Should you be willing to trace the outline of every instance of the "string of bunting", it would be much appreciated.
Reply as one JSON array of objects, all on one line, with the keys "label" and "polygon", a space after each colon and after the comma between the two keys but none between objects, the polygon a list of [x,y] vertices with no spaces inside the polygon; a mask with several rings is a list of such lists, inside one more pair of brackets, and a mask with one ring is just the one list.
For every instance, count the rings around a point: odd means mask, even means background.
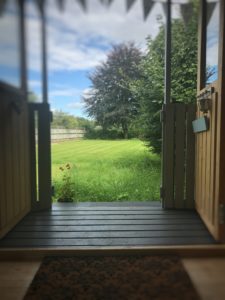
[{"label": "string of bunting", "polygon": [[[159,3],[163,6],[163,10],[166,16],[166,14],[167,0],[142,0],[143,14],[144,20],[146,20],[150,13],[155,3]],[[185,24],[187,24],[192,15],[193,11],[193,7],[192,3],[188,1],[185,3],[178,0],[176,0],[171,2],[180,5],[180,12]],[[207,20],[209,22],[216,4],[219,1],[217,0],[214,1],[207,4],[208,15]],[[125,0],[126,2],[126,8],[127,12],[131,9],[134,4],[140,0]],[[89,0],[74,0],[79,3],[84,11],[87,11],[87,1]],[[114,0],[99,0],[101,4],[107,7],[111,5]],[[62,8],[65,1],[66,0],[57,0],[58,2],[59,7]]]},{"label": "string of bunting", "polygon": [[[160,3],[162,4],[164,13],[166,14],[167,0],[142,0],[143,14],[144,20],[146,20],[150,13],[155,3]],[[193,10],[193,6],[192,3],[187,1],[186,3],[183,2],[181,3],[177,0],[171,2],[174,3],[179,4],[180,8],[180,12],[185,23],[186,25],[192,15]],[[216,1],[208,2],[207,5],[207,21],[208,23],[210,19],[214,10],[215,6],[218,1],[219,0],[214,0]],[[48,0],[34,0],[40,11],[41,12],[43,12],[44,7]],[[84,11],[86,12],[88,7],[88,0],[74,0],[77,1]],[[140,0],[123,0],[126,1],[126,8],[127,12],[131,9],[134,4]],[[101,4],[107,7],[108,7],[112,4],[114,0],[99,0]],[[7,0],[0,0],[0,16],[4,9],[7,3]],[[58,6],[61,11],[62,9],[63,11],[66,0],[56,0]],[[18,2],[23,1],[27,1],[25,0],[17,0]]]}]

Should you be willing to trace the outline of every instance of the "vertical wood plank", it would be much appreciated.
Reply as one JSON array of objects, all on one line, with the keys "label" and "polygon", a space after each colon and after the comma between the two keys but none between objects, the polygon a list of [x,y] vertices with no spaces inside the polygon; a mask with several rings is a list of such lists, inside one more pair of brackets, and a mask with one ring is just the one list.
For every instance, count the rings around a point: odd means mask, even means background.
[{"label": "vertical wood plank", "polygon": [[165,115],[165,119],[163,125],[164,139],[163,144],[164,142],[163,157],[163,182],[164,196],[164,200],[163,207],[166,208],[173,208],[174,204],[174,119],[175,115],[174,106],[173,104],[165,104],[164,107]]},{"label": "vertical wood plank", "polygon": [[[199,154],[200,143],[199,136],[197,133],[195,136],[196,149],[195,147],[195,187],[194,194],[195,202],[195,206],[198,210],[199,202],[197,201],[199,198],[199,165],[199,160],[200,152]],[[200,117],[199,116],[199,111],[197,108],[196,118]]]},{"label": "vertical wood plank", "polygon": [[[212,132],[211,128],[206,132],[206,147],[205,151],[206,153],[206,158],[205,162],[206,166],[206,172],[205,191],[205,208],[207,218],[210,219],[210,203],[211,199],[210,194],[210,187],[211,161],[211,151],[212,143],[211,145]],[[210,112],[208,112],[208,114],[209,122],[211,123],[210,116]],[[209,125],[211,126],[211,124]]]},{"label": "vertical wood plank", "polygon": [[5,172],[5,152],[6,154],[5,145],[6,147],[5,140],[4,120],[5,116],[4,115],[4,104],[1,100],[0,103],[0,130],[1,134],[0,153],[0,230],[5,226],[6,222],[6,192],[5,187],[6,189]]},{"label": "vertical wood plank", "polygon": [[201,175],[202,183],[201,181],[202,189],[202,210],[205,211],[206,201],[206,176],[207,178],[206,172],[207,158],[207,154],[206,149],[207,151],[206,145],[208,132],[203,132],[202,135],[202,156],[201,167],[202,177]]},{"label": "vertical wood plank", "polygon": [[14,200],[13,183],[14,185],[13,179],[13,175],[12,150],[12,138],[11,140],[12,134],[12,112],[9,103],[6,103],[5,111],[5,115],[8,117],[4,119],[5,127],[5,134],[6,140],[5,138],[6,146],[6,167],[5,171],[6,177],[6,196],[7,200],[6,205],[6,213],[7,223],[12,221],[13,215],[13,206]]},{"label": "vertical wood plank", "polygon": [[[217,200],[219,205],[225,205],[225,186],[224,182],[225,174],[225,140],[224,136],[225,120],[225,1],[220,1],[220,35],[219,39],[220,43],[219,48],[219,52],[218,75],[218,104],[217,102],[218,110],[218,132],[219,130],[218,137],[218,147],[217,151],[219,154],[219,163],[218,168],[219,168],[217,180],[219,187],[218,196]],[[225,242],[225,224],[220,224],[218,232],[221,241]]]},{"label": "vertical wood plank", "polygon": [[[20,167],[19,165],[20,173],[20,189],[21,193],[20,210],[24,210],[26,206],[25,204],[26,198],[26,193],[25,189],[26,185],[26,172],[25,157],[25,153],[27,153],[24,142],[24,139],[27,138],[25,129],[23,125],[24,123],[25,111],[24,113],[25,106],[23,101],[23,110],[21,118],[20,117],[19,128],[20,132],[24,132],[24,135],[21,136],[19,140],[20,158]],[[29,159],[28,156],[27,159]]]},{"label": "vertical wood plank", "polygon": [[13,217],[18,215],[19,211],[19,202],[21,201],[20,188],[20,179],[21,175],[19,171],[19,164],[20,158],[19,153],[18,140],[20,133],[18,129],[20,116],[18,116],[18,113],[13,110],[12,111],[12,133],[11,137],[12,149],[12,159],[13,167],[12,172],[13,180],[13,184],[12,188],[13,192]]},{"label": "vertical wood plank", "polygon": [[23,126],[24,138],[23,142],[24,154],[23,159],[24,157],[24,183],[25,189],[24,187],[25,199],[25,203],[24,201],[25,208],[27,212],[30,211],[31,207],[31,185],[30,166],[30,153],[29,126],[29,118],[28,107],[28,103],[24,101],[24,111]]},{"label": "vertical wood plank", "polygon": [[[24,122],[27,116],[23,113],[25,112],[22,100],[22,93],[18,90],[1,84],[1,90],[0,119],[1,117],[0,124],[1,139],[0,150],[0,178],[2,186],[0,193],[0,238],[4,236],[17,222],[29,212],[30,206],[29,204],[30,200],[30,194],[24,189],[24,184],[29,185],[29,181],[26,179],[29,175],[27,171],[26,164],[29,165],[29,149],[24,147],[23,139],[26,139],[28,144],[27,132],[21,124],[25,124]],[[21,205],[26,198],[27,205]],[[18,105],[19,110],[15,109],[16,105]],[[15,100],[16,104],[12,104]]]},{"label": "vertical wood plank", "polygon": [[30,178],[31,198],[31,208],[33,211],[36,210],[37,204],[36,182],[36,151],[35,132],[35,123],[34,112],[35,108],[33,104],[31,102],[29,105],[29,127],[30,153]]},{"label": "vertical wood plank", "polygon": [[214,225],[216,220],[215,217],[215,199],[216,195],[215,190],[216,186],[216,155],[217,145],[216,141],[217,131],[217,98],[218,94],[214,92],[212,99],[211,121],[211,143],[210,164],[210,195],[209,212],[210,210],[209,218],[210,222]]},{"label": "vertical wood plank", "polygon": [[38,129],[38,165],[39,171],[38,169],[39,180],[38,178],[39,186],[39,194],[40,204],[39,202],[40,209],[50,209],[52,204],[51,185],[51,146],[50,125],[51,125],[49,105],[48,103],[42,103],[39,108]]},{"label": "vertical wood plank", "polygon": [[185,208],[192,209],[194,208],[194,196],[195,176],[195,136],[193,132],[192,125],[192,121],[195,119],[196,115],[196,105],[194,104],[188,104],[187,107],[187,115],[186,142],[186,191]]},{"label": "vertical wood plank", "polygon": [[176,103],[175,106],[175,159],[174,180],[174,186],[175,190],[174,197],[174,207],[177,208],[183,208],[184,206],[184,181],[185,175],[184,177],[185,171],[185,157],[184,153],[185,149],[185,127],[186,123],[185,116],[185,104],[183,103]]}]

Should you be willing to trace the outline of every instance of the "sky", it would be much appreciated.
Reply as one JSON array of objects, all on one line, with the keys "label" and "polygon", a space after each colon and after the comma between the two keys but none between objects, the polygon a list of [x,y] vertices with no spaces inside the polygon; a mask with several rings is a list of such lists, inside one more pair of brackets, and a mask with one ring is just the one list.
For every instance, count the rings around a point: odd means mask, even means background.
[{"label": "sky", "polygon": [[[55,0],[50,0],[47,11],[48,57],[48,68],[49,100],[52,110],[61,110],[77,116],[82,116],[86,117],[82,97],[88,95],[91,85],[88,75],[100,63],[105,60],[108,52],[110,51],[112,44],[130,41],[134,41],[138,47],[144,51],[146,43],[146,37],[150,34],[153,38],[158,34],[159,25],[156,18],[163,13],[162,5],[156,4],[151,13],[145,22],[143,18],[142,1],[137,1],[133,6],[131,10],[127,13],[125,7],[125,1],[116,0],[107,8],[101,4],[99,0],[89,0],[86,14],[80,5],[73,0],[67,0],[63,11],[58,10]],[[40,55],[40,25],[37,11],[32,3],[27,7],[28,29],[28,50],[29,58],[28,62],[29,72],[29,89],[35,92],[41,100]]]},{"label": "sky", "polygon": [[[91,87],[91,83],[88,76],[98,64],[105,60],[111,48],[112,44],[131,41],[135,42],[137,46],[143,51],[145,51],[146,43],[146,36],[151,35],[153,39],[157,34],[159,29],[159,23],[157,20],[159,15],[164,19],[163,7],[160,3],[156,3],[145,22],[143,17],[142,0],[137,0],[128,13],[126,10],[124,0],[115,0],[108,8],[101,4],[99,0],[88,0],[87,12],[84,12],[82,8],[78,2],[74,0],[65,0],[65,6],[63,11],[60,11],[56,5],[57,0],[48,0],[47,13],[47,47],[48,69],[48,95],[52,111],[61,110],[77,116],[81,116],[86,117],[82,100],[83,97],[88,95]],[[17,31],[18,26],[14,11],[16,1],[12,0],[8,0],[8,10],[0,18],[0,79],[8,82],[19,87],[19,43]],[[41,47],[40,40],[41,36],[40,17],[36,6],[33,1],[26,1],[26,19],[27,39],[28,61],[28,86],[29,90],[35,93],[40,101],[42,101],[41,68]],[[216,33],[214,31],[215,26],[214,22],[218,21],[217,10],[210,26],[207,59],[209,64],[215,65],[215,54],[218,49],[215,44],[219,41],[215,38]],[[173,18],[180,17],[178,5],[173,5]]]}]

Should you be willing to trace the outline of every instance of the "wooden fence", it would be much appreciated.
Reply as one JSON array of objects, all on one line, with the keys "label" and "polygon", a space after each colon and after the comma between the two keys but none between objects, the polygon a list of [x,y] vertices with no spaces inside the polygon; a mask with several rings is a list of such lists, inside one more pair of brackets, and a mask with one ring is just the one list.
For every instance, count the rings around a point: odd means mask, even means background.
[{"label": "wooden fence", "polygon": [[84,129],[64,129],[52,128],[51,131],[51,141],[72,140],[70,139],[82,139],[84,137],[85,131]]},{"label": "wooden fence", "polygon": [[163,151],[162,156],[163,163],[161,196],[164,208],[192,209],[195,205],[194,200],[194,189],[195,157],[195,138],[192,127],[192,122],[196,116],[196,104],[172,103],[163,105],[162,117],[163,129]]}]

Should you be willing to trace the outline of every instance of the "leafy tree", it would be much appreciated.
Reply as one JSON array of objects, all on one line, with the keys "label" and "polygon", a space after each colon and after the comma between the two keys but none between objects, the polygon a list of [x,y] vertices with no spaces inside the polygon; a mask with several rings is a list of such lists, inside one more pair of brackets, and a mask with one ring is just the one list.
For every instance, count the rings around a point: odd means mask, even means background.
[{"label": "leafy tree", "polygon": [[128,138],[129,129],[133,119],[137,116],[139,109],[139,101],[131,91],[129,87],[129,82],[138,78],[139,76],[139,69],[138,67],[142,58],[141,51],[131,42],[129,43],[124,43],[117,45],[113,45],[111,52],[108,54],[106,62],[102,62],[89,76],[92,83],[92,92],[88,97],[84,98],[87,114],[92,117],[105,129],[115,126],[122,128],[124,138]]},{"label": "leafy tree", "polygon": [[[161,132],[160,113],[164,98],[164,63],[165,29],[163,25],[161,25],[158,36],[153,40],[149,36],[147,39],[147,53],[140,65],[141,78],[130,83],[130,88],[135,98],[140,98],[139,122],[142,135],[154,152],[159,153],[161,152]],[[197,63],[197,7],[193,3],[194,7],[192,16],[187,25],[180,19],[173,20],[172,25],[172,50],[171,73],[171,100],[174,102],[184,102],[186,103],[195,101],[196,95]]]},{"label": "leafy tree", "polygon": [[76,117],[65,112],[61,111],[56,111],[53,113],[53,117],[52,128],[63,128],[67,129],[82,128],[86,128],[92,124],[94,122],[81,117]]},{"label": "leafy tree", "polygon": [[40,102],[38,97],[34,92],[30,91],[28,93],[28,102],[33,103],[35,103]]}]

